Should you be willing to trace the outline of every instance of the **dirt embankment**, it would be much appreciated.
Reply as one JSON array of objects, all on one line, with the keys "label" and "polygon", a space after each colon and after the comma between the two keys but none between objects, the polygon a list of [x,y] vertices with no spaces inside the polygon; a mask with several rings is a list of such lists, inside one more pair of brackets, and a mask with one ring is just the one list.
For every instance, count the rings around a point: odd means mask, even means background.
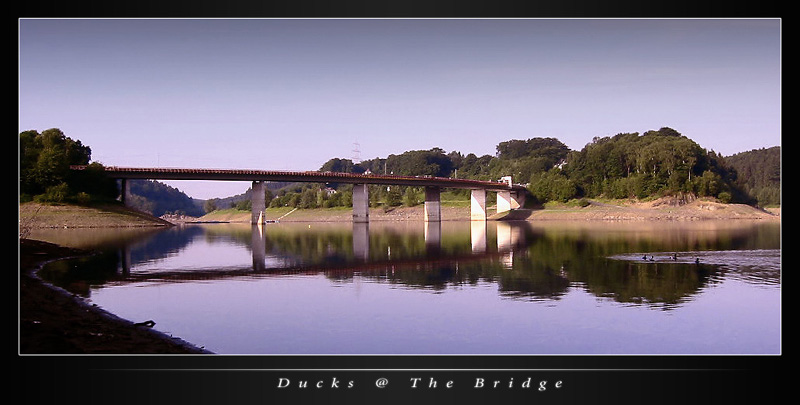
[{"label": "dirt embankment", "polygon": [[[328,209],[299,209],[295,210],[279,209],[268,209],[265,214],[265,219],[269,221],[292,222],[350,222],[353,218],[352,208],[330,208]],[[371,208],[369,212],[369,220],[374,221],[396,221],[423,220],[424,214],[424,208],[421,204],[413,207],[400,206],[387,209],[383,208]],[[242,223],[251,221],[251,212],[226,210],[219,212],[212,212],[203,217],[197,219],[198,222],[211,221]],[[468,220],[470,216],[470,208],[457,206],[442,206],[441,213],[443,220]]]},{"label": "dirt embankment", "polygon": [[[489,219],[524,220],[536,221],[551,220],[600,221],[683,221],[740,219],[757,220],[780,220],[780,209],[764,210],[742,204],[723,204],[711,199],[679,199],[672,196],[650,201],[615,200],[607,202],[591,201],[584,207],[573,204],[552,204],[546,208],[524,209],[505,214],[494,214],[494,207],[488,207]],[[304,210],[281,210],[275,211],[267,210],[266,219],[284,222],[346,222],[352,220],[352,211],[348,209],[308,209]],[[371,221],[385,221],[422,220],[424,213],[423,205],[412,207],[398,207],[390,209],[372,208],[369,215]],[[242,211],[227,211],[210,214],[197,220],[201,221],[249,222],[251,213]],[[470,206],[441,206],[441,215],[443,220],[470,220]]]},{"label": "dirt embankment", "polygon": [[687,221],[710,220],[735,220],[739,219],[780,221],[780,209],[770,210],[764,210],[744,204],[725,204],[709,199],[693,199],[688,201],[670,197],[666,197],[656,200],[643,202],[639,201],[619,201],[605,202],[591,201],[587,207],[563,207],[541,210],[534,210],[528,220],[545,220],[549,219],[570,220],[631,221]]},{"label": "dirt embankment", "polygon": [[170,222],[154,217],[149,214],[130,209],[118,204],[104,204],[95,206],[61,205],[49,205],[30,202],[19,205],[19,220],[21,228],[101,228],[171,226]]}]

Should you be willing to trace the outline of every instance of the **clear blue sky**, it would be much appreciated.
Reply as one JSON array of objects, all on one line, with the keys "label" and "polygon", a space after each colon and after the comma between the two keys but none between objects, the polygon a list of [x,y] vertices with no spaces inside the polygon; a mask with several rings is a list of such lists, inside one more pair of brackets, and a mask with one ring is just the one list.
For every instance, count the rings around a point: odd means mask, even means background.
[{"label": "clear blue sky", "polygon": [[[316,170],[331,157],[353,158],[356,142],[362,160],[433,147],[465,153],[494,154],[496,145],[505,140],[554,136],[576,151],[597,137],[671,127],[706,148],[726,155],[781,144],[781,19],[161,19],[23,19],[19,21],[19,130],[58,128],[92,148],[92,160],[106,165],[294,170]],[[195,198],[223,197],[244,192],[248,183],[169,182]]]}]

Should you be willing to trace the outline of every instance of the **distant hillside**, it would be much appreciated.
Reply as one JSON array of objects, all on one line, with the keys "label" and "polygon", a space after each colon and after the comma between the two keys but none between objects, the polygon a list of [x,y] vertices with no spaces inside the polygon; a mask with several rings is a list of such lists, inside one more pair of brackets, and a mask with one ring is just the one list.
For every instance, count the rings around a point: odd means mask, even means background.
[{"label": "distant hillside", "polygon": [[155,217],[159,217],[166,213],[180,213],[191,216],[201,216],[204,214],[203,207],[204,200],[198,200],[194,199],[177,189],[157,181],[147,180],[132,180],[130,183],[130,193],[128,205],[138,210],[149,213]]},{"label": "distant hillside", "polygon": [[779,146],[765,148],[739,153],[725,158],[726,163],[736,170],[737,177],[734,183],[753,199],[750,203],[763,207],[780,205],[781,175],[781,150]]},{"label": "distant hillside", "polygon": [[[252,188],[248,188],[244,193],[232,196],[221,198],[216,198],[208,200],[209,204],[203,204],[205,214],[212,210],[207,207],[213,207],[216,209],[223,209],[234,208],[238,206],[241,207],[240,203],[244,202],[246,203],[251,200]],[[282,182],[267,182],[266,185],[267,190],[271,195],[275,195],[278,189],[290,186],[294,183]]]},{"label": "distant hillside", "polygon": [[[212,206],[216,209],[224,209],[238,207],[243,203],[249,203],[253,191],[249,189],[243,193],[223,198],[215,198],[210,200],[196,199],[190,197],[178,189],[155,180],[132,180],[130,184],[130,193],[128,205],[137,210],[148,213],[156,217],[160,217],[166,213],[178,213],[194,217],[199,217],[204,215],[209,211],[208,207]],[[291,183],[275,182],[268,182],[267,189],[272,192],[291,185]]]}]

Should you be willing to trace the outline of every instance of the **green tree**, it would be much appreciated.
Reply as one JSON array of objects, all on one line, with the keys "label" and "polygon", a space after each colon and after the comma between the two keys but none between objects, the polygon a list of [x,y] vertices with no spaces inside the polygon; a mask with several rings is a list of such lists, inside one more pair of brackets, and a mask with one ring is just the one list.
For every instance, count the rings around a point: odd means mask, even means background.
[{"label": "green tree", "polygon": [[108,177],[105,173],[103,165],[97,162],[93,162],[86,165],[85,169],[78,171],[69,171],[66,177],[66,181],[74,192],[76,196],[80,195],[78,202],[84,204],[94,200],[115,200],[119,192],[116,180]]},{"label": "green tree", "polygon": [[245,211],[251,211],[252,209],[252,201],[249,199],[244,199],[237,202],[234,207],[236,210]]},{"label": "green tree", "polygon": [[332,158],[322,165],[319,171],[326,172],[353,173],[363,173],[365,170],[361,167],[357,165],[350,159]]},{"label": "green tree", "polygon": [[496,156],[501,159],[506,159],[510,160],[531,157],[538,157],[547,160],[550,167],[559,161],[565,158],[570,149],[567,146],[555,138],[532,138],[525,140],[512,140],[499,143],[496,148]]},{"label": "green tree", "polygon": [[390,174],[410,176],[420,176],[449,177],[453,171],[454,166],[449,156],[445,154],[443,150],[439,148],[433,148],[429,150],[417,150],[405,152],[399,155],[390,155],[386,160],[386,166],[385,170]]},{"label": "green tree", "polygon": [[25,131],[20,134],[20,184],[22,193],[39,194],[49,187],[57,185],[65,181],[68,175],[70,165],[84,165],[89,163],[91,152],[90,148],[83,146],[81,143],[65,136],[61,130],[53,128],[44,131],[40,134],[35,131]]},{"label": "green tree", "polygon": [[[91,156],[91,149],[80,142],[66,136],[60,129],[52,128],[39,133],[34,130],[22,131],[19,136],[19,182],[21,199],[46,194],[50,195],[39,199],[52,200],[57,197],[64,200],[82,195],[79,201],[88,201],[87,197],[107,199],[116,197],[116,183],[102,175],[102,166],[98,163],[90,164]],[[86,170],[75,172],[70,169],[70,165],[90,165]]]},{"label": "green tree", "polygon": [[725,158],[725,162],[736,172],[734,195],[741,194],[740,198],[745,199],[749,202],[762,207],[773,205],[780,205],[781,199],[781,163],[782,159],[780,146],[768,148],[763,148],[740,153]]},{"label": "green tree", "polygon": [[574,181],[566,177],[562,171],[557,169],[554,169],[547,172],[534,174],[530,181],[529,190],[535,199],[542,203],[553,201],[565,202],[578,196],[578,189]]},{"label": "green tree", "polygon": [[203,208],[206,214],[214,211],[218,209],[217,203],[217,199],[211,199],[205,200]]},{"label": "green tree", "polygon": [[417,192],[414,187],[406,187],[406,188],[403,194],[403,204],[409,207],[412,207],[420,204],[420,199]]},{"label": "green tree", "polygon": [[[595,138],[580,151],[570,152],[565,169],[569,178],[574,181],[583,195],[590,197],[604,195],[615,198],[635,197],[642,198],[652,195],[691,192],[702,195],[715,196],[724,191],[731,191],[731,185],[736,176],[735,172],[725,165],[724,159],[712,151],[706,151],[693,141],[671,128],[665,127],[658,130],[648,131],[641,135],[637,133],[624,133],[611,137]],[[702,179],[698,179],[706,172],[710,172]],[[718,176],[712,179],[711,174]]]},{"label": "green tree", "polygon": [[387,189],[385,196],[385,202],[387,206],[392,207],[402,205],[403,198],[403,194],[399,186],[392,186]]},{"label": "green tree", "polygon": [[302,191],[297,207],[305,209],[317,208],[317,194],[315,190],[311,188],[307,188]]}]

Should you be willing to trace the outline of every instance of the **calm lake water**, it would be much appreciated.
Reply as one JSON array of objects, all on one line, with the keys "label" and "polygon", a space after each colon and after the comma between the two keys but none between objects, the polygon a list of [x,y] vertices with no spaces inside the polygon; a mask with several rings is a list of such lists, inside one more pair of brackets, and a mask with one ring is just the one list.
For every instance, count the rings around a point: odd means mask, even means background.
[{"label": "calm lake water", "polygon": [[781,354],[781,224],[748,221],[628,223],[506,222],[445,221],[440,224],[376,221],[363,226],[346,223],[278,223],[257,227],[240,224],[187,225],[163,230],[42,230],[31,237],[70,246],[95,249],[101,253],[89,258],[51,263],[41,273],[43,277],[109,311],[134,322],[154,320],[156,329],[220,354]]}]

